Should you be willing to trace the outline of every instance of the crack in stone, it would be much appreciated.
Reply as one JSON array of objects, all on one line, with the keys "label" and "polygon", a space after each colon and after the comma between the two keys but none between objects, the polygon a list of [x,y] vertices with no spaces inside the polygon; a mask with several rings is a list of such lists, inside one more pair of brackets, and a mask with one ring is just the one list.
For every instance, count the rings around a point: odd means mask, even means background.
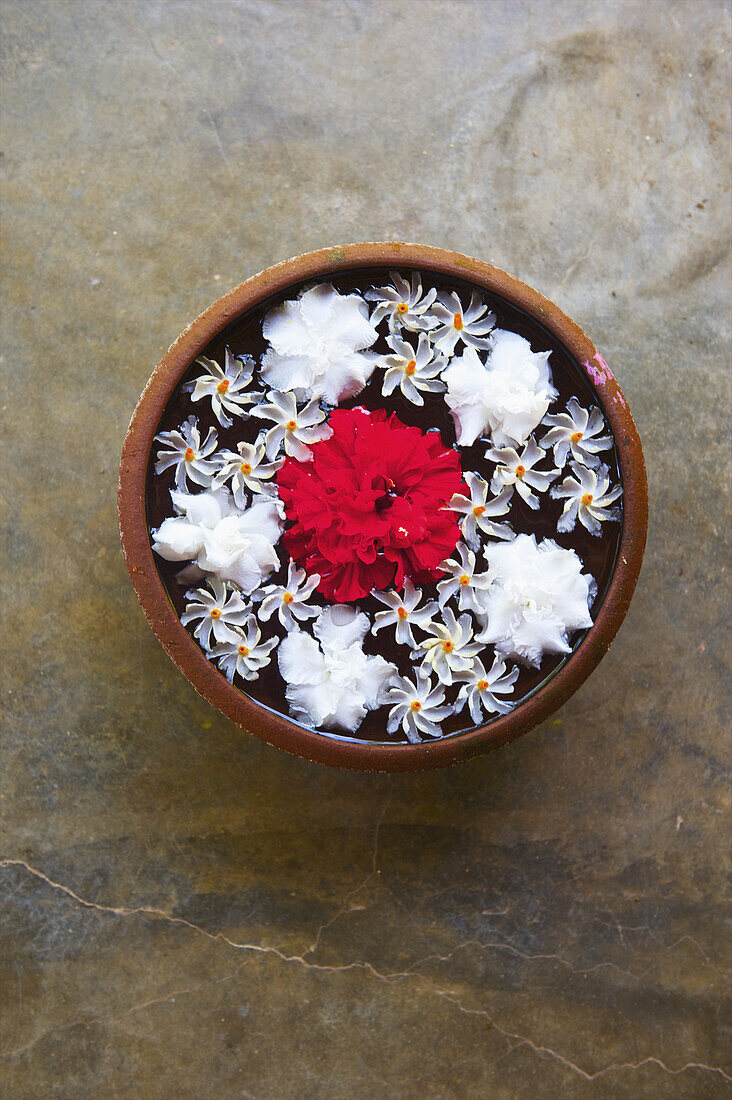
[{"label": "crack in stone", "polygon": [[[231,940],[222,933],[212,933],[198,925],[154,907],[141,906],[133,907],[108,906],[82,898],[70,888],[53,880],[49,876],[20,859],[1,859],[0,867],[18,867],[62,893],[83,907],[117,916],[149,916],[183,926],[213,941],[220,941],[235,949],[273,956],[286,963],[295,963],[307,970],[335,973],[362,970],[383,983],[393,984],[401,980],[417,979],[425,983],[424,975],[411,970],[385,974],[366,961],[358,961],[337,965],[310,963],[302,955],[288,955],[273,946],[241,943]],[[534,1042],[526,1036],[502,1028],[486,1010],[465,1008],[453,990],[444,990],[427,981],[424,990],[448,1001],[464,1014],[482,1017],[512,1045],[508,1055],[523,1045],[540,1057],[545,1055],[557,1061],[586,1080],[591,1081],[613,1072],[638,1069],[653,1064],[668,1074],[675,1075],[694,1069],[720,1074],[727,1082],[732,1079],[723,1069],[698,1062],[689,1062],[675,1070],[652,1055],[636,1063],[614,1063],[590,1074],[558,1052]],[[0,1058],[9,1058],[24,1053],[54,1031],[65,1030],[85,1023],[102,1025],[104,1018],[89,1021],[77,1021],[52,1029],[23,1047],[0,1053]],[[175,993],[131,1008],[118,1018],[110,1018],[108,1023],[167,999]],[[206,984],[214,984],[232,979],[243,968],[243,964],[233,974]],[[520,954],[518,950],[506,945],[499,945]]]}]

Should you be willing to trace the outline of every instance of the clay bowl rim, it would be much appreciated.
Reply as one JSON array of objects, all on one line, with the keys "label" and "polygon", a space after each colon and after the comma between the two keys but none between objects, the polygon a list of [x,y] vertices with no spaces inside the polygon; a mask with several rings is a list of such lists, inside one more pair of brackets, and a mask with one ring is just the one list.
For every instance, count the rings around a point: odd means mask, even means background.
[{"label": "clay bowl rim", "polygon": [[[183,331],[156,366],[136,406],[124,441],[120,468],[118,507],[123,552],[136,594],[152,629],[172,660],[202,696],[239,726],[264,741],[310,761],[353,770],[396,772],[424,770],[452,765],[514,740],[551,715],[576,691],[602,659],[625,617],[641,566],[647,530],[647,481],[640,439],[625,398],[601,355],[583,331],[552,302],[513,276],[489,264],[450,250],[414,244],[383,242],[330,247],[300,255],[259,272],[217,300]],[[198,355],[223,328],[267,298],[302,282],[367,267],[423,269],[470,281],[518,306],[551,331],[563,344],[587,374],[615,438],[624,492],[623,525],[615,569],[595,622],[565,663],[513,712],[476,729],[416,745],[389,745],[351,741],[307,730],[254,701],[232,686],[206,657],[178,619],[157,570],[148,534],[145,488],[149,456],[159,421],[176,385]]]}]

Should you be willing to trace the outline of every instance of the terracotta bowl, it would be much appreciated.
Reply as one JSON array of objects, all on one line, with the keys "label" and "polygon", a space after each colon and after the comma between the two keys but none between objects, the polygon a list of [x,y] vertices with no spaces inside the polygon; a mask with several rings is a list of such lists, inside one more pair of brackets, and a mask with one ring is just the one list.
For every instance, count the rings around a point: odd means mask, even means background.
[{"label": "terracotta bowl", "polygon": [[[432,247],[394,243],[368,243],[329,248],[295,257],[257,274],[219,299],[185,329],[155,368],[135,410],[122,449],[118,501],[122,546],[134,588],[147,618],[163,647],[198,692],[235,723],[264,741],[306,759],[339,767],[370,771],[415,771],[451,765],[495,748],[520,736],[548,717],[575,692],[605,654],[624,618],[640,571],[647,530],[647,482],[641,444],[628,405],[605,360],[585,334],[558,307],[521,281],[490,265],[464,255]],[[158,572],[150,541],[146,511],[146,477],[151,449],[161,416],[180,380],[199,354],[227,325],[266,300],[310,279],[335,277],[360,268],[419,269],[470,282],[525,312],[558,340],[589,379],[615,439],[623,488],[623,518],[619,549],[611,581],[591,627],[566,662],[513,711],[481,727],[417,745],[370,743],[313,732],[253,701],[226,680],[181,625]]]}]

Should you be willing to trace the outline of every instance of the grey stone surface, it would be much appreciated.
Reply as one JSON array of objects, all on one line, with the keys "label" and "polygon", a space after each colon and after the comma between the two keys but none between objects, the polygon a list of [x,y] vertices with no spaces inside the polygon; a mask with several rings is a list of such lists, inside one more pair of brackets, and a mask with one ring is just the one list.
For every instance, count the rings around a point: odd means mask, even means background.
[{"label": "grey stone surface", "polygon": [[[2,314],[3,732],[0,778],[0,1095],[17,1100],[45,1098],[294,1098],[714,1098],[730,1095],[729,1004],[724,999],[729,950],[722,929],[729,821],[724,547],[728,528],[729,274],[729,6],[714,2],[484,2],[436,0],[180,2],[3,2],[4,305]],[[504,751],[445,772],[405,778],[341,774],[288,757],[242,734],[201,700],[166,658],[139,611],[117,545],[115,475],[126,423],[153,365],[180,330],[221,292],[266,265],[315,246],[367,239],[409,239],[459,249],[505,267],[553,298],[591,334],[617,373],[645,440],[652,518],[645,568],[625,626],[601,667],[555,718]]]}]

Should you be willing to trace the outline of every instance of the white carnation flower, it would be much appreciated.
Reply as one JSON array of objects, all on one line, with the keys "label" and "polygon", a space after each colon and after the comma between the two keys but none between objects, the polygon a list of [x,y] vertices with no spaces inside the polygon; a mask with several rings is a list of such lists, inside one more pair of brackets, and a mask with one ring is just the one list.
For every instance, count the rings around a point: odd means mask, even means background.
[{"label": "white carnation flower", "polygon": [[513,491],[514,487],[533,511],[539,509],[540,501],[532,489],[540,493],[546,491],[555,477],[559,476],[559,469],[552,469],[548,471],[539,471],[533,467],[547,456],[531,437],[520,455],[514,447],[490,448],[484,453],[487,459],[497,464],[491,483],[491,491],[497,492],[508,486]]},{"label": "white carnation flower", "polygon": [[250,614],[245,621],[243,628],[235,628],[230,632],[231,636],[224,641],[214,646],[209,656],[216,660],[229,681],[233,682],[234,675],[238,674],[242,679],[250,681],[257,679],[261,669],[270,663],[271,651],[279,644],[276,636],[265,641],[261,641],[261,632],[254,616]]},{"label": "white carnation flower", "polygon": [[491,432],[493,446],[523,445],[546,413],[550,403],[558,394],[553,386],[548,361],[550,352],[533,353],[529,342],[517,334],[503,330],[494,330],[489,339],[490,350],[485,365],[473,348],[468,347],[460,358],[454,358],[442,376],[448,387],[446,401],[454,418],[459,446],[471,445],[482,435]]},{"label": "white carnation flower", "polygon": [[192,495],[182,492],[171,491],[171,497],[179,515],[166,519],[153,533],[153,550],[168,561],[192,561],[197,569],[185,571],[189,580],[211,573],[223,581],[230,581],[248,595],[257,589],[279,564],[274,545],[279,539],[284,527],[282,502],[270,497],[257,499],[244,513],[237,509],[230,492],[224,488]]},{"label": "white carnation flower", "polygon": [[471,492],[470,500],[462,494],[454,494],[449,503],[449,508],[465,516],[461,523],[461,532],[466,542],[473,550],[477,550],[480,544],[480,534],[506,540],[514,538],[514,533],[508,525],[494,522],[495,518],[504,515],[508,512],[512,491],[511,487],[505,487],[494,499],[488,500],[488,484],[477,472],[467,471],[464,475],[464,479]]},{"label": "white carnation flower", "polygon": [[487,335],[495,325],[496,317],[493,312],[488,312],[488,306],[483,302],[477,292],[472,293],[468,309],[464,310],[459,297],[455,291],[448,292],[442,291],[437,294],[437,300],[429,311],[429,316],[438,322],[438,326],[430,332],[430,338],[439,350],[446,356],[452,355],[459,341],[467,347],[486,349],[490,346]]},{"label": "white carnation flower", "polygon": [[423,736],[438,738],[443,735],[439,724],[453,713],[455,708],[451,705],[444,705],[445,689],[439,682],[434,688],[431,678],[420,669],[417,673],[415,682],[401,676],[394,679],[393,686],[387,691],[386,700],[391,707],[387,724],[387,733],[394,733],[400,724],[410,743],[419,743]]},{"label": "white carnation flower", "polygon": [[499,657],[519,659],[538,668],[544,653],[570,653],[568,637],[571,632],[592,626],[589,606],[595,587],[593,579],[582,571],[582,562],[574,551],[561,548],[552,540],[546,539],[538,544],[534,535],[520,534],[511,543],[488,543],[484,549],[492,583],[484,597],[480,619],[483,629],[477,636],[479,642],[494,645]]},{"label": "white carnation flower", "polygon": [[618,521],[621,517],[621,510],[610,506],[623,494],[619,485],[611,489],[610,484],[609,470],[603,463],[593,470],[572,461],[569,465],[575,476],[565,478],[559,485],[552,489],[551,495],[556,498],[566,498],[562,514],[557,524],[557,530],[563,533],[573,530],[577,520],[594,536],[601,536],[601,523],[607,521]]},{"label": "white carnation flower", "polygon": [[363,353],[377,338],[376,326],[369,320],[367,303],[358,294],[340,295],[330,284],[322,284],[305,291],[300,297],[277,306],[266,315],[263,326],[263,335],[270,345],[262,358],[261,373],[266,382],[275,389],[286,391],[295,389],[310,397],[321,398],[333,405],[356,394],[364,387],[374,368],[374,355]]},{"label": "white carnation flower", "polygon": [[226,412],[242,417],[245,406],[257,401],[262,394],[251,392],[246,392],[251,382],[255,364],[250,356],[233,356],[227,346],[224,355],[224,365],[223,369],[214,361],[201,356],[195,362],[204,368],[205,373],[195,380],[191,396],[191,401],[196,402],[206,397],[210,398],[213,412],[221,425],[227,429],[233,422]]},{"label": "white carnation flower", "polygon": [[314,625],[315,638],[299,630],[291,632],[281,643],[278,652],[280,672],[287,683],[286,696],[294,717],[317,728],[340,728],[355,733],[368,711],[379,707],[385,700],[384,692],[397,669],[381,657],[364,654],[362,642],[369,628],[369,617],[353,608],[343,605],[334,605],[324,610]]},{"label": "white carnation flower", "polygon": [[564,466],[570,453],[575,460],[586,466],[595,467],[600,463],[598,452],[612,447],[613,441],[610,434],[604,436],[598,435],[607,427],[601,410],[596,407],[589,411],[582,408],[574,395],[568,402],[567,411],[545,416],[541,423],[550,426],[550,431],[542,438],[541,443],[544,448],[554,447],[554,459],[559,468]]},{"label": "white carnation flower", "polygon": [[200,486],[208,487],[218,468],[217,462],[211,458],[216,448],[218,440],[216,429],[211,426],[202,444],[197,419],[191,415],[177,430],[164,431],[155,435],[155,441],[165,445],[158,452],[154,472],[158,474],[175,465],[175,482],[178,490],[185,490],[186,479]]},{"label": "white carnation flower", "polygon": [[393,285],[365,291],[365,298],[378,303],[370,319],[374,325],[378,325],[384,317],[388,317],[389,328],[392,333],[401,328],[411,331],[423,331],[437,326],[438,320],[430,316],[428,312],[437,294],[436,288],[432,288],[423,295],[421,281],[418,271],[412,271],[410,283],[397,272],[393,271],[389,273]]}]

